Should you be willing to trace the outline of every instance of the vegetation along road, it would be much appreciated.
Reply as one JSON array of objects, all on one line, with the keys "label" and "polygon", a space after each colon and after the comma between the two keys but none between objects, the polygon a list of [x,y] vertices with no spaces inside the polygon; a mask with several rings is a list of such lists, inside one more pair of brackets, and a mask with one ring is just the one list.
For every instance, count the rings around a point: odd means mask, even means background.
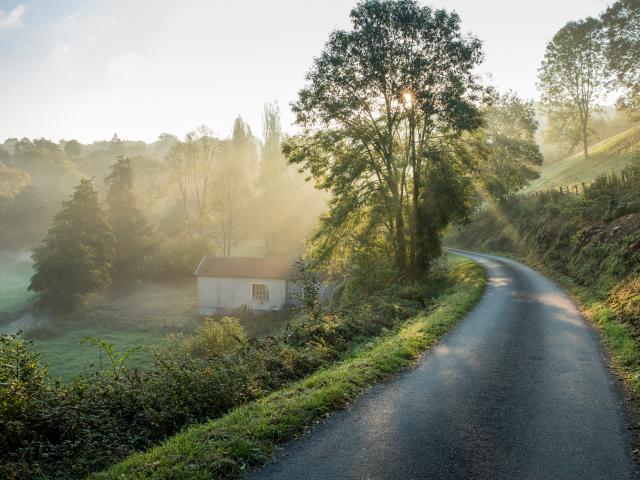
[{"label": "vegetation along road", "polygon": [[487,270],[489,283],[483,299],[454,332],[447,336],[421,360],[417,368],[392,383],[375,387],[344,411],[331,417],[300,440],[291,444],[269,465],[255,475],[256,479],[296,478],[315,479],[337,478],[456,479],[635,479],[636,472],[632,458],[632,440],[626,413],[616,380],[606,367],[607,359],[596,333],[583,317],[569,297],[551,281],[520,263],[495,256],[458,252],[483,264]]}]

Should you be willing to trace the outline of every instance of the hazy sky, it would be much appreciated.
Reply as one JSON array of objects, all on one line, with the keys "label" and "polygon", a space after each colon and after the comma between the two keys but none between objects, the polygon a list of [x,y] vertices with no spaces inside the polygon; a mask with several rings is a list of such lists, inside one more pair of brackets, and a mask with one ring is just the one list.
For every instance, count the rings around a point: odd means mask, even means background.
[{"label": "hazy sky", "polygon": [[[236,115],[241,114],[260,135],[262,105],[266,99],[280,101],[285,129],[292,131],[289,105],[304,82],[304,75],[333,29],[348,27],[348,14],[356,0],[126,0],[0,0],[0,141],[10,137],[76,138],[84,142],[110,138],[114,132],[126,139],[154,140],[162,131],[181,135],[204,123],[225,137]],[[527,98],[535,98],[536,72],[547,42],[566,21],[600,13],[609,2],[605,0],[544,0],[530,1],[498,0],[431,0],[424,3],[455,10],[462,16],[464,29],[478,35],[484,42],[486,60],[480,72],[493,74],[493,83],[503,89],[512,88]]]}]

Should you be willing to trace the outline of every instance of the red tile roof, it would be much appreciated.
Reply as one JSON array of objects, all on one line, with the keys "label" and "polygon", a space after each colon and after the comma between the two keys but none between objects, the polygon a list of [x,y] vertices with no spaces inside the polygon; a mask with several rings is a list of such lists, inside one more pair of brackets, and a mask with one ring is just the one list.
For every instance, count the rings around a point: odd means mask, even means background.
[{"label": "red tile roof", "polygon": [[297,273],[297,269],[295,265],[295,259],[283,257],[258,258],[242,257],[233,257],[229,258],[219,257],[211,257],[207,256],[202,259],[195,272],[195,276],[206,277],[229,277],[252,278],[279,279],[293,279]]}]

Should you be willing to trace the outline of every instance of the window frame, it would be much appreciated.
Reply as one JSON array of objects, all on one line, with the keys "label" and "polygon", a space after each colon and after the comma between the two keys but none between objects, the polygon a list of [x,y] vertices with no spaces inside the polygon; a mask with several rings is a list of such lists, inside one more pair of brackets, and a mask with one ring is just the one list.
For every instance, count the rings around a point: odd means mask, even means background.
[{"label": "window frame", "polygon": [[269,289],[267,284],[263,283],[252,283],[251,286],[252,301],[254,302],[263,304],[269,301]]}]

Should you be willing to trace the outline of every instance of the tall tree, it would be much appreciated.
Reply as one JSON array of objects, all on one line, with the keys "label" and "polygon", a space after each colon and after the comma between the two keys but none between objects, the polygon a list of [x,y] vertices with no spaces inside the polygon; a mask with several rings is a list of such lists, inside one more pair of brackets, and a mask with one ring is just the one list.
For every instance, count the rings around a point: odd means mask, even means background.
[{"label": "tall tree", "polygon": [[[545,110],[551,113],[550,119],[559,118],[575,118],[579,123],[585,159],[588,157],[589,134],[591,117],[597,107],[597,103],[607,91],[607,80],[604,39],[602,35],[602,23],[597,19],[590,17],[586,19],[568,23],[556,33],[546,48],[545,56],[539,71],[539,79],[538,86],[542,95],[542,103]],[[548,128],[557,128],[552,122]]]},{"label": "tall tree", "polygon": [[522,101],[513,91],[501,95],[497,95],[490,106],[485,110],[486,126],[483,132],[484,136],[487,160],[483,166],[484,173],[483,178],[484,186],[491,197],[498,201],[503,201],[510,195],[520,190],[530,181],[538,177],[543,158],[535,139],[538,123],[532,101]]},{"label": "tall tree", "polygon": [[231,248],[236,243],[248,225],[248,207],[252,199],[255,167],[256,163],[256,143],[249,127],[239,116],[234,123],[232,137],[221,145],[219,153],[216,157],[215,179],[212,183],[210,217],[214,235],[224,256],[231,257]]},{"label": "tall tree", "polygon": [[288,196],[292,194],[291,176],[289,174],[287,163],[282,152],[282,145],[283,135],[280,122],[280,110],[276,103],[264,105],[263,120],[263,143],[258,184],[258,205],[260,209],[263,234],[266,250],[269,252],[273,250],[278,242],[277,238],[284,228],[285,218],[284,210],[286,209]]},{"label": "tall tree", "polygon": [[29,290],[41,293],[42,303],[59,311],[69,311],[88,294],[98,291],[108,285],[111,279],[113,254],[113,238],[105,213],[101,207],[92,180],[84,179],[75,189],[71,199],[64,202],[62,210],[55,216],[54,220],[41,244],[35,248],[33,254],[35,273],[31,279]]},{"label": "tall tree", "polygon": [[618,101],[618,108],[627,111],[637,117],[640,116],[640,3],[636,0],[620,0],[609,7],[602,17],[605,28],[607,43],[606,54],[607,66],[614,76],[618,85],[624,89],[625,93]]},{"label": "tall tree", "polygon": [[177,194],[183,213],[185,225],[192,235],[202,236],[208,224],[210,206],[216,165],[216,153],[218,149],[218,140],[214,138],[212,131],[203,125],[195,131],[187,134],[185,141],[174,144],[167,156],[170,182]]},{"label": "tall tree", "polygon": [[[426,271],[431,260],[440,253],[440,232],[454,216],[461,212],[455,200],[468,191],[458,142],[467,132],[478,128],[483,121],[477,104],[484,92],[473,72],[482,59],[481,42],[461,32],[458,14],[421,6],[413,0],[364,0],[351,11],[352,31],[334,31],[307,76],[308,85],[301,91],[293,109],[303,133],[286,142],[285,152],[291,162],[301,164],[332,197],[329,213],[325,216],[319,238],[326,246],[325,251],[344,251],[343,241],[349,240],[365,246],[373,236],[383,235],[394,254],[396,271],[420,275]],[[446,208],[444,199],[453,201]],[[431,195],[437,189],[441,196]]]},{"label": "tall tree", "polygon": [[110,174],[104,179],[107,187],[107,216],[112,229],[115,251],[115,256],[113,260],[114,274],[119,280],[128,280],[140,278],[151,252],[151,229],[144,216],[137,206],[134,191],[133,171],[130,159],[120,156],[112,166]]}]

